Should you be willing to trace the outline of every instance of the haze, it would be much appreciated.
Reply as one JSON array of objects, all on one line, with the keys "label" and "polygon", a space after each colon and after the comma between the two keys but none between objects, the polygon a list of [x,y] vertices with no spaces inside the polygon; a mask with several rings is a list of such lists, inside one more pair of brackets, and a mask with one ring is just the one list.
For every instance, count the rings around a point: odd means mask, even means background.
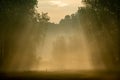
[{"label": "haze", "polygon": [[[119,45],[118,47],[119,39],[119,25],[120,20],[119,15],[116,10],[120,8],[119,7],[118,2],[112,1],[104,2],[100,0],[84,0],[84,5],[80,2],[83,0],[38,0],[38,5],[36,0],[12,0],[11,2],[8,0],[1,0],[0,5],[0,20],[1,18],[0,25],[1,25],[0,30],[0,55],[1,53],[0,60],[0,71],[39,71],[43,71],[47,72],[52,71],[72,71],[93,70],[91,71],[100,70],[109,70],[107,71],[114,70],[119,70],[120,66],[120,62]],[[96,7],[94,4],[96,1]],[[119,8],[116,9],[117,5]],[[110,3],[109,5],[108,7],[108,3]],[[37,9],[36,7],[37,4]],[[49,19],[50,16],[50,21]]]}]

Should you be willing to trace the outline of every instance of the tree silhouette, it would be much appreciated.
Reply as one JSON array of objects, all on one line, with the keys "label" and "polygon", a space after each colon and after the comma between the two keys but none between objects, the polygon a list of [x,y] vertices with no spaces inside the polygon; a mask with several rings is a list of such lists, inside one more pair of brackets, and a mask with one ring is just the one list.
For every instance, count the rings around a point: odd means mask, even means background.
[{"label": "tree silhouette", "polygon": [[[120,62],[119,45],[119,30],[120,22],[119,24],[120,18],[119,19],[120,11],[120,4],[119,0],[83,0],[82,2],[87,6],[85,7],[78,7],[78,11],[74,14],[73,13],[70,17],[71,23],[70,21],[69,25],[72,25],[74,29],[79,32],[83,31],[85,36],[86,36],[88,43],[89,43],[88,46],[94,46],[93,51],[91,48],[91,52],[93,56],[93,62],[96,66],[100,66],[97,63],[101,60],[99,60],[94,56],[97,56],[99,54],[101,55],[101,59],[108,69],[116,69],[118,70],[120,66]],[[61,20],[60,24],[67,23],[69,20],[65,18]]]},{"label": "tree silhouette", "polygon": [[100,42],[99,46],[101,46],[101,52],[104,62],[105,60],[106,65],[108,65],[108,68],[113,69],[118,69],[120,65],[119,63],[120,61],[119,46],[118,47],[119,40],[118,36],[119,37],[118,33],[119,35],[119,29],[120,23],[119,25],[120,18],[119,20],[120,12],[120,1],[118,0],[84,0],[82,1],[86,3],[85,4],[89,5],[88,7],[92,9],[96,15],[95,18],[96,16],[96,21],[93,22],[97,22],[98,26],[97,24],[96,29],[97,27],[99,31],[98,31],[94,34],[97,34],[97,36],[99,32],[99,37],[98,37],[97,41]]},{"label": "tree silhouette", "polygon": [[[35,50],[38,43],[44,39],[45,35],[45,31],[49,18],[47,15],[47,13],[42,13],[42,15],[38,15],[37,10],[36,12],[35,8],[37,5],[37,0],[0,0],[0,62],[1,60],[0,66],[1,70],[8,69],[8,67],[11,69],[21,69],[26,70],[30,69],[31,66],[35,63],[36,59]],[[17,61],[13,64],[15,65],[10,66],[12,63],[12,61],[16,61],[13,59],[15,58],[16,60]],[[39,20],[39,21],[36,20],[40,19]],[[25,61],[22,61],[23,60]]]}]

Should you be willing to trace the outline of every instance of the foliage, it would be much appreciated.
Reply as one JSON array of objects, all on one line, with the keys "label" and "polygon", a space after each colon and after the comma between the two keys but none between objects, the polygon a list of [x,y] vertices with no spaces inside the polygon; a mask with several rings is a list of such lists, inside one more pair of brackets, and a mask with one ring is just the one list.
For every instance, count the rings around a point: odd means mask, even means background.
[{"label": "foliage", "polygon": [[119,23],[120,19],[119,14],[120,16],[120,4],[119,0],[83,0],[83,3],[87,6],[85,7],[79,7],[77,12],[76,13],[69,16],[69,20],[65,18],[61,20],[60,24],[63,24],[64,21],[64,25],[68,24],[68,21],[70,21],[69,25],[72,26],[73,26],[74,30],[75,28],[77,32],[79,32],[83,31],[86,37],[89,44],[87,45],[89,46],[93,46],[93,49],[92,47],[91,52],[93,56],[93,61],[95,65],[99,67],[99,65],[97,64],[100,60],[96,61],[95,55],[96,57],[99,53],[101,55],[101,61],[102,59],[108,69],[118,69],[120,66],[120,56],[118,42],[119,44],[119,28],[120,24]]},{"label": "foliage", "polygon": [[[49,18],[47,15],[47,13],[42,13],[42,15],[38,15],[37,10],[36,12],[35,8],[37,5],[37,0],[0,0],[0,59],[1,63],[0,64],[0,68],[7,69],[8,67],[12,69],[22,69],[27,70],[35,63],[36,59],[36,54],[34,53],[37,45],[44,40],[46,28]],[[16,58],[16,65],[15,65],[11,67],[10,65],[12,62],[12,60],[15,56]],[[21,59],[25,60],[24,61],[23,65],[20,64]],[[36,20],[39,19],[39,21]],[[24,57],[25,56],[27,57]]]}]

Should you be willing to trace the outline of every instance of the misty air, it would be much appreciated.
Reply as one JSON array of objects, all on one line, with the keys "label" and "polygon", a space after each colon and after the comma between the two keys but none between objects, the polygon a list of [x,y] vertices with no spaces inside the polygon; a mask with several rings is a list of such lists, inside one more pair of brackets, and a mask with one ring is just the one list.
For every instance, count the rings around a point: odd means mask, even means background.
[{"label": "misty air", "polygon": [[119,0],[0,0],[0,71],[5,72],[21,72],[28,71],[47,72],[74,72],[95,71],[120,71],[120,63],[119,42],[120,10],[120,4]]}]

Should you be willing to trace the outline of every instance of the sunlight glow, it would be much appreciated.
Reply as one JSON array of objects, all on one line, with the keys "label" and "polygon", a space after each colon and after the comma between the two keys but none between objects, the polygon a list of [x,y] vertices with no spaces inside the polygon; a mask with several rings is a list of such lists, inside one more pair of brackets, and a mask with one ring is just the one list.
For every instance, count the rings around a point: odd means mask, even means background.
[{"label": "sunlight glow", "polygon": [[56,1],[54,0],[49,2],[53,5],[58,5],[56,6],[60,7],[68,6],[68,4],[58,0],[59,1]]},{"label": "sunlight glow", "polygon": [[39,13],[44,12],[48,12],[48,16],[50,16],[50,22],[59,23],[59,21],[62,19],[60,18],[64,18],[65,15],[71,15],[71,14],[76,12],[78,9],[79,8],[77,7],[84,6],[82,2],[80,1],[82,0],[38,0],[38,6],[37,10]]}]

